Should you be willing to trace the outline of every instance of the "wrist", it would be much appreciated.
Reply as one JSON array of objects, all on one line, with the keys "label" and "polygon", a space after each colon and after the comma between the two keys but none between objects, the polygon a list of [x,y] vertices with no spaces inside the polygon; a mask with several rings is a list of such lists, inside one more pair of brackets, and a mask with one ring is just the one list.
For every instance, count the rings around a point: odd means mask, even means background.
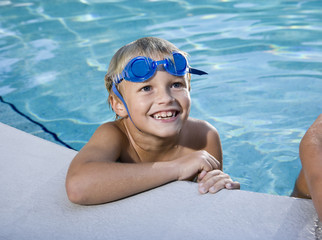
[{"label": "wrist", "polygon": [[168,182],[175,181],[179,180],[179,170],[178,166],[175,161],[168,161],[164,162],[156,162],[154,165],[154,167],[158,169],[158,173],[160,173],[165,176]]}]

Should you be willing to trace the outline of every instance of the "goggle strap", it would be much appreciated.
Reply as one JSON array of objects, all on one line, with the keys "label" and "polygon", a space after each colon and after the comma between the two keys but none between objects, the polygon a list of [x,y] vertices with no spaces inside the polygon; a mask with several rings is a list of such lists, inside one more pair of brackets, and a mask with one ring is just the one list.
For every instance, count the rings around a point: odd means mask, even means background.
[{"label": "goggle strap", "polygon": [[208,73],[201,70],[200,70],[193,68],[189,68],[189,73],[199,75],[207,75]]},{"label": "goggle strap", "polygon": [[124,75],[123,72],[119,74],[117,74],[115,83],[118,84],[124,79]]},{"label": "goggle strap", "polygon": [[135,127],[135,125],[132,119],[126,103],[125,102],[122,96],[117,89],[114,82],[113,81],[112,90],[122,102],[125,107],[127,112],[130,119],[134,125]]}]

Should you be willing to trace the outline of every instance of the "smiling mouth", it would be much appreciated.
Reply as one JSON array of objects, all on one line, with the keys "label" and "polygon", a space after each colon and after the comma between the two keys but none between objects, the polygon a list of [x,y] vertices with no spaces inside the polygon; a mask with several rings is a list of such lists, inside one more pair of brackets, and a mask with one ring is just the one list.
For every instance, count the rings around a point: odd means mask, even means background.
[{"label": "smiling mouth", "polygon": [[179,112],[174,110],[172,111],[162,111],[154,114],[151,116],[155,119],[169,119],[177,116]]}]

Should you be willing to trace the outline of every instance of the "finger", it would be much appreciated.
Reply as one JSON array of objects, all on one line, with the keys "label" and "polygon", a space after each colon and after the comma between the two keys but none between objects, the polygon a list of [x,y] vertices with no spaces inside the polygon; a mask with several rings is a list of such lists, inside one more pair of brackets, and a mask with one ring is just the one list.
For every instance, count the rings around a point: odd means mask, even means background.
[{"label": "finger", "polygon": [[213,171],[207,173],[207,174],[202,180],[199,184],[199,192],[203,194],[208,192],[214,193],[225,187],[225,183],[226,184],[232,181],[228,175],[219,170],[215,170]]},{"label": "finger", "polygon": [[202,169],[207,171],[211,171],[211,170],[220,168],[220,162],[213,156],[206,151],[204,150],[202,150],[201,152],[200,150],[201,156],[203,160],[203,161],[207,164],[203,166]]},{"label": "finger", "polygon": [[[221,170],[216,170],[218,169],[206,172],[205,176],[203,176],[203,178],[199,181],[203,183],[204,183],[208,181],[210,179],[215,177],[216,176],[220,176],[218,175],[224,174]],[[228,176],[229,175],[225,174],[226,175]]]},{"label": "finger", "polygon": [[221,179],[214,184],[214,185],[209,188],[209,193],[213,193],[212,194],[216,193],[226,187],[224,186],[229,183],[230,181],[231,183],[231,179],[227,179],[223,178],[224,179]]},{"label": "finger", "polygon": [[198,176],[198,182],[199,182],[206,176],[207,172],[208,171],[203,170],[202,171]]},{"label": "finger", "polygon": [[204,194],[208,192],[208,191],[203,185],[199,185],[198,190],[201,194]]},{"label": "finger", "polygon": [[230,189],[240,189],[240,183],[235,181],[236,182],[230,182],[225,185],[225,188]]},{"label": "finger", "polygon": [[213,169],[220,169],[220,162],[213,156],[209,154],[209,161],[208,161],[211,165]]}]

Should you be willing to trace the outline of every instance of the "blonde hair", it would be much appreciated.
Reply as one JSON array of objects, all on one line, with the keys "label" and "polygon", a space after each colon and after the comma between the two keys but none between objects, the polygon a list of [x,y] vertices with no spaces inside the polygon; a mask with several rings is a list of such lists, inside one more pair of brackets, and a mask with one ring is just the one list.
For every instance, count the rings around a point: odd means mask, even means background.
[{"label": "blonde hair", "polygon": [[[172,57],[172,52],[178,52],[187,57],[189,55],[185,52],[180,50],[173,44],[166,40],[160,38],[152,37],[144,37],[130,43],[122,47],[115,53],[110,62],[108,70],[105,76],[105,85],[108,92],[110,97],[113,93],[111,90],[115,76],[121,73],[125,67],[128,62],[133,58],[139,56],[143,56],[151,58],[159,57],[164,58]],[[187,73],[189,83],[190,85],[190,75],[191,74]],[[110,98],[109,96],[108,101],[110,104]]]}]

